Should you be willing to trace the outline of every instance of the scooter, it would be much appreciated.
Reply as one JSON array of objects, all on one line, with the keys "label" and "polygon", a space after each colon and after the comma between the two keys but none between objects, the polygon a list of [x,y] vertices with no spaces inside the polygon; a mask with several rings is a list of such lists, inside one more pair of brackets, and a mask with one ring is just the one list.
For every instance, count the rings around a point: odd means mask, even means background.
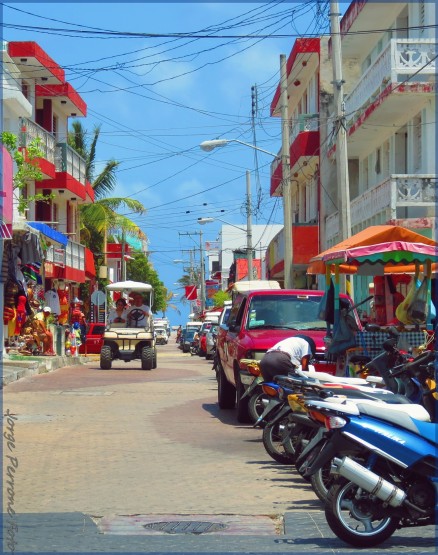
[{"label": "scooter", "polygon": [[[306,405],[311,414],[323,419],[330,434],[315,460],[307,469],[306,474],[311,475],[331,460],[332,471],[337,477],[327,496],[325,511],[327,522],[334,533],[345,542],[356,547],[372,547],[386,541],[398,528],[431,525],[435,523],[435,514],[438,507],[438,478],[436,470],[438,462],[438,425],[431,421],[430,413],[421,405],[407,404],[398,406],[366,401],[357,402],[326,400],[308,400]],[[435,357],[435,353],[427,352],[405,366],[404,371],[409,373],[427,375],[430,384],[434,384],[434,364],[429,364]]]}]

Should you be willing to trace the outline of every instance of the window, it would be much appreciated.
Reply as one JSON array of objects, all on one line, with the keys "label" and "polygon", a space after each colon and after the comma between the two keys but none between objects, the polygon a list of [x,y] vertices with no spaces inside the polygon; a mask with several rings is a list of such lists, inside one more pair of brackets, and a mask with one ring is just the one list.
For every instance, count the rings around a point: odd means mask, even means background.
[{"label": "window", "polygon": [[29,99],[29,86],[27,82],[23,80],[22,83],[21,87],[22,93],[26,99]]}]

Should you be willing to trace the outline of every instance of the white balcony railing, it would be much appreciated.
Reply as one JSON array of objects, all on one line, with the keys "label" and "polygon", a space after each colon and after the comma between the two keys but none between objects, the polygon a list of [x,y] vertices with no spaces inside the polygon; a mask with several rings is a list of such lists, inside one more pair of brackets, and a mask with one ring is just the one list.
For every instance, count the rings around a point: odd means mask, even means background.
[{"label": "white balcony railing", "polygon": [[297,119],[293,120],[289,128],[289,145],[291,146],[301,132],[318,131],[319,129],[319,114],[300,114]]},{"label": "white balcony railing", "polygon": [[391,39],[375,61],[361,76],[356,87],[345,99],[345,109],[347,121],[351,121],[357,111],[374,101],[389,83],[397,84],[402,82],[409,76],[415,73],[414,82],[423,81],[425,75],[433,76],[436,72],[437,43],[435,39]]},{"label": "white balcony railing", "polygon": [[86,184],[86,162],[75,150],[65,143],[57,143],[56,148],[55,161],[56,171],[61,172],[66,172],[78,181],[84,185]]},{"label": "white balcony railing", "polygon": [[85,271],[85,248],[82,244],[74,242],[69,240],[66,247],[65,256],[65,262],[67,266],[74,268],[78,270]]},{"label": "white balcony railing", "polygon": [[27,118],[20,118],[20,146],[25,147],[29,145],[30,141],[37,139],[39,143],[38,146],[43,153],[43,158],[54,164],[55,162],[55,149],[56,141],[55,137],[33,121]]},{"label": "white balcony railing", "polygon": [[271,177],[273,176],[277,168],[278,168],[282,161],[281,154],[281,148],[278,153],[276,158],[271,162]]},{"label": "white balcony railing", "polygon": [[58,265],[56,266],[64,267],[65,265],[65,249],[63,248],[55,248],[52,244],[51,246],[47,248],[46,255],[46,261]]},{"label": "white balcony railing", "polygon": [[[351,201],[350,206],[351,222],[355,222],[351,230],[353,235],[368,226],[382,224],[398,218],[397,209],[405,207],[422,207],[434,209],[438,199],[438,181],[436,175],[419,175],[398,174],[391,176],[375,187],[366,191]],[[338,211],[327,217],[325,224],[325,231],[326,247],[333,246],[339,231]]]}]

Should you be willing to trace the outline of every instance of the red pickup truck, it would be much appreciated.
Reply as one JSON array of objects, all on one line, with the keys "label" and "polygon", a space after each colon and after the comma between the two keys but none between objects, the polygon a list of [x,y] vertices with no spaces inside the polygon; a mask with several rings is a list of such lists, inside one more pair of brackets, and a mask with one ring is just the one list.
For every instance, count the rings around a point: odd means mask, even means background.
[{"label": "red pickup truck", "polygon": [[88,323],[86,329],[86,342],[81,344],[79,348],[79,354],[99,354],[103,345],[103,335],[105,331],[105,324],[101,323]]},{"label": "red pickup truck", "polygon": [[[227,409],[234,408],[237,400],[237,417],[239,422],[249,422],[248,398],[241,399],[245,389],[240,377],[239,361],[243,358],[260,360],[267,350],[283,339],[299,334],[306,334],[314,339],[317,351],[314,363],[317,370],[334,374],[336,370],[335,364],[328,362],[325,357],[326,322],[319,319],[317,315],[320,301],[324,292],[315,290],[283,290],[270,284],[277,282],[259,282],[263,288],[263,283],[272,288],[255,290],[241,282],[240,291],[237,283],[230,314],[226,323],[220,326],[217,333],[218,371],[218,401],[220,408]],[[356,312],[354,312],[358,326],[361,326]],[[251,287],[257,287],[256,282],[252,282]],[[342,295],[350,303],[349,297]]]}]

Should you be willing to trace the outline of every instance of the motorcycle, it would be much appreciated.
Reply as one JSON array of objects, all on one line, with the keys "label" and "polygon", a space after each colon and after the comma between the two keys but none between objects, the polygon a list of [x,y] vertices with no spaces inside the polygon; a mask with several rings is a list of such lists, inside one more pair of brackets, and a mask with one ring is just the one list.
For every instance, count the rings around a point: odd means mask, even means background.
[{"label": "motorcycle", "polygon": [[[349,401],[339,402],[316,400],[305,402],[310,414],[324,421],[330,435],[324,439],[322,448],[306,470],[306,475],[310,476],[329,462],[336,479],[327,496],[325,510],[327,522],[331,529],[340,539],[356,547],[373,547],[388,539],[398,528],[434,525],[438,496],[438,478],[436,471],[438,460],[438,449],[437,442],[438,426],[424,406],[415,404],[391,405],[367,401],[353,403]],[[435,353],[428,351],[392,374],[401,373],[419,377],[419,383],[427,384],[428,390],[424,395],[436,402],[435,368],[432,361],[435,357]]]}]

